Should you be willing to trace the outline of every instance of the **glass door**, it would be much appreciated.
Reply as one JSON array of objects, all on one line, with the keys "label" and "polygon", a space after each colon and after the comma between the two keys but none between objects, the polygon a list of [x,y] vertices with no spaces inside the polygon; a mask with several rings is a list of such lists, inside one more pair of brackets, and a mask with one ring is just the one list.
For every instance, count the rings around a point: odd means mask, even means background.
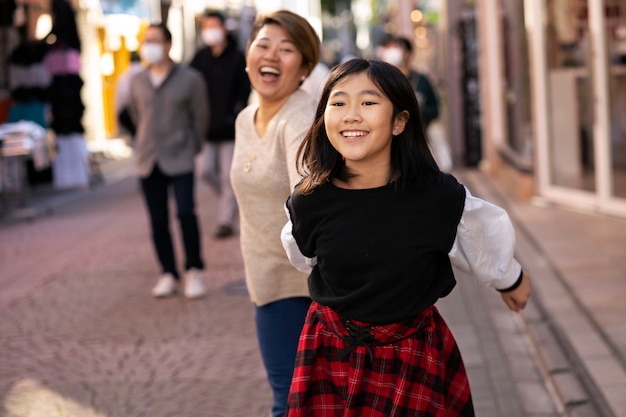
[{"label": "glass door", "polygon": [[626,0],[604,0],[605,11],[604,16],[605,21],[604,28],[608,46],[607,60],[609,87],[608,91],[609,107],[609,153],[610,179],[611,185],[610,190],[611,196],[619,198],[626,198]]},{"label": "glass door", "polygon": [[530,43],[533,92],[533,115],[537,148],[536,163],[537,193],[546,199],[589,210],[626,217],[626,0],[526,0],[527,35]]},{"label": "glass door", "polygon": [[594,192],[596,188],[596,166],[594,160],[594,127],[595,123],[593,70],[588,8],[585,0],[552,0],[547,2],[546,33],[546,45],[548,96],[549,137],[549,180],[551,185],[589,192]]}]

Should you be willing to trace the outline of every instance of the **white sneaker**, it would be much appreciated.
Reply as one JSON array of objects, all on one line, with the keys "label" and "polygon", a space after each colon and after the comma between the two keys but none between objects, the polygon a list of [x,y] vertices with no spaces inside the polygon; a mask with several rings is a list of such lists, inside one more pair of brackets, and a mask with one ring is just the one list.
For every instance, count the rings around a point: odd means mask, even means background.
[{"label": "white sneaker", "polygon": [[157,283],[152,290],[152,296],[159,298],[168,297],[174,294],[178,285],[177,281],[171,273],[162,274]]},{"label": "white sneaker", "polygon": [[194,268],[190,268],[186,273],[185,278],[185,284],[184,293],[186,297],[191,299],[200,298],[206,294],[206,290],[204,282],[203,271]]}]

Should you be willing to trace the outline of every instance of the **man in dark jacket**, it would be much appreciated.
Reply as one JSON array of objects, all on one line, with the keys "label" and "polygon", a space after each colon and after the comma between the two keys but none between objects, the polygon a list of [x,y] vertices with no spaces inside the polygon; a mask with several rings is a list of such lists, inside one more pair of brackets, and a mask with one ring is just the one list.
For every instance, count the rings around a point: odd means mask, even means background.
[{"label": "man in dark jacket", "polygon": [[203,75],[207,86],[211,112],[209,131],[202,150],[200,168],[202,176],[219,196],[218,217],[218,227],[214,237],[221,238],[231,236],[237,211],[236,200],[230,184],[229,174],[233,155],[235,134],[234,129],[236,116],[247,104],[250,91],[250,84],[245,68],[245,55],[238,49],[236,40],[227,32],[224,15],[215,11],[208,11],[203,14],[201,37],[206,46],[197,51],[190,65]]}]

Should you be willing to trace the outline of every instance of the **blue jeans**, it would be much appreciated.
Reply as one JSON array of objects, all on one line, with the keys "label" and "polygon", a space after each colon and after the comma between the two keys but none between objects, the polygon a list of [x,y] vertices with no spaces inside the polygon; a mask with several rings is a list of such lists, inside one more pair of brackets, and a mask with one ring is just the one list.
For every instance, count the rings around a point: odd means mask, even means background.
[{"label": "blue jeans", "polygon": [[153,242],[163,273],[170,273],[178,280],[179,276],[177,271],[173,246],[169,223],[168,197],[170,184],[173,189],[186,258],[185,263],[185,269],[195,268],[201,270],[205,268],[201,256],[199,227],[195,212],[194,193],[194,172],[173,176],[165,175],[156,164],[151,174],[147,177],[141,179],[141,186],[150,218]]},{"label": "blue jeans", "polygon": [[255,320],[257,331],[257,336],[264,365],[268,376],[268,382],[273,391],[273,402],[271,412],[271,417],[283,417],[286,410],[287,400],[294,369],[297,348],[300,335],[311,300],[305,296],[280,300],[267,305],[255,307]]}]

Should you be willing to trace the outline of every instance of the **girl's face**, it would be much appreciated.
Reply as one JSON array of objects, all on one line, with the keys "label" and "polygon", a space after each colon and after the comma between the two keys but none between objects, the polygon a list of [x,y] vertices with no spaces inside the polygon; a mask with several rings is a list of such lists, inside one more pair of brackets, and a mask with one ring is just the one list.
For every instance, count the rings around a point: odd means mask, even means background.
[{"label": "girl's face", "polygon": [[405,122],[402,117],[393,118],[393,105],[387,97],[370,79],[365,73],[359,73],[348,77],[341,81],[331,90],[324,114],[325,129],[332,146],[344,157],[346,167],[356,169],[376,167],[383,167],[390,164],[392,138],[403,131]]},{"label": "girl's face", "polygon": [[263,27],[250,45],[246,55],[246,60],[250,82],[260,98],[273,101],[279,101],[286,98],[299,87],[302,77],[306,76],[307,70],[302,66],[303,58],[302,54],[295,46],[284,29],[276,24],[268,24]]}]

